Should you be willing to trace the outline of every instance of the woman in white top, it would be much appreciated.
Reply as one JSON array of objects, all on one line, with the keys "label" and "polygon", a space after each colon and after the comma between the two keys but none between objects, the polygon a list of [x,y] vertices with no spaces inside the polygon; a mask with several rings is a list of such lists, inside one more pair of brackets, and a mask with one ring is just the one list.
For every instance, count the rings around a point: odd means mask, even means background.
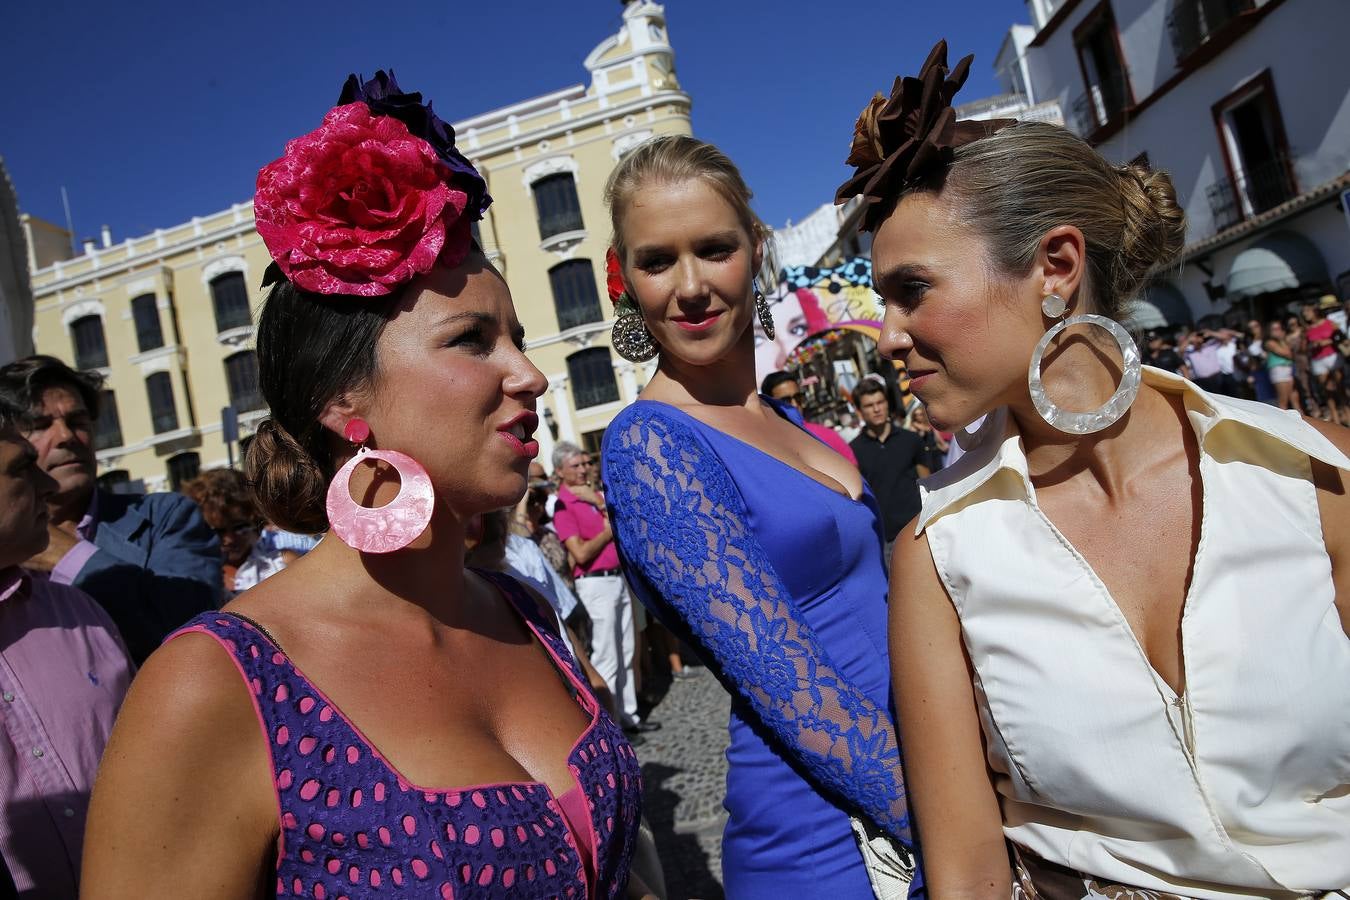
[{"label": "woman in white top", "polygon": [[904,362],[935,426],[952,428],[990,413],[956,465],[926,480],[922,514],[897,542],[892,564],[891,659],[907,768],[931,898],[1026,897],[1269,898],[1324,894],[1350,885],[1350,507],[1346,489],[1348,431],[1264,405],[1209,395],[1174,374],[1139,366],[1138,351],[1115,323],[1149,271],[1165,268],[1183,246],[1184,221],[1167,174],[1111,164],[1071,134],[1045,123],[958,123],[948,107],[968,61],[947,73],[944,49],[888,99],[878,97],[859,120],[850,162],[860,170],[839,195],[864,194],[878,291],[886,304],[880,350]]}]

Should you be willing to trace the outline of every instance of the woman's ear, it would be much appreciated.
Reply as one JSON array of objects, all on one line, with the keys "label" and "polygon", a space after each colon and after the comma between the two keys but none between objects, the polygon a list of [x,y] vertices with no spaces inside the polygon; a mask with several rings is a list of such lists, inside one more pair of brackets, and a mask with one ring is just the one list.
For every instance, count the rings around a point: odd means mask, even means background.
[{"label": "woman's ear", "polygon": [[1077,294],[1085,279],[1087,267],[1085,239],[1077,226],[1061,225],[1047,231],[1039,244],[1033,266],[1033,270],[1043,283],[1042,291],[1044,295],[1056,294],[1068,301],[1070,308],[1074,308]]},{"label": "woman's ear", "polygon": [[343,437],[348,422],[357,416],[356,408],[347,395],[343,394],[330,401],[324,408],[319,417],[320,423],[331,432],[339,437]]},{"label": "woman's ear", "polygon": [[[757,241],[752,255],[752,278],[757,277],[763,265],[764,253],[764,249],[767,239],[762,239]],[[766,290],[771,286],[765,285]]]}]

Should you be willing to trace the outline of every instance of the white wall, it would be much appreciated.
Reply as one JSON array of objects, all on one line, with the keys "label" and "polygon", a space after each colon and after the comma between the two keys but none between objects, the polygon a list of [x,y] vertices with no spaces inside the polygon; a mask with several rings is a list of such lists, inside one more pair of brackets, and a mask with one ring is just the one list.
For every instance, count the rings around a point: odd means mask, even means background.
[{"label": "white wall", "polygon": [[[1253,28],[1161,96],[1097,148],[1109,159],[1121,164],[1146,151],[1152,166],[1170,173],[1189,220],[1188,244],[1216,233],[1206,190],[1229,179],[1212,111],[1214,105],[1250,79],[1269,68],[1301,193],[1350,171],[1350,65],[1345,64],[1350,33],[1350,3],[1345,0],[1284,0]],[[1110,0],[1135,102],[1141,103],[1179,70],[1165,18],[1176,0]],[[1042,46],[1029,49],[1028,60],[1039,98],[1059,97],[1072,127],[1071,104],[1086,91],[1073,42],[1073,30],[1098,4],[1085,0]],[[1334,205],[1318,207],[1272,227],[1302,232],[1323,252],[1332,279],[1350,267],[1350,231],[1341,212]],[[1176,279],[1198,316],[1223,310],[1209,303],[1201,285],[1204,275],[1189,265]],[[1224,281],[1233,257],[1261,235],[1256,234],[1211,256],[1216,282]]]}]

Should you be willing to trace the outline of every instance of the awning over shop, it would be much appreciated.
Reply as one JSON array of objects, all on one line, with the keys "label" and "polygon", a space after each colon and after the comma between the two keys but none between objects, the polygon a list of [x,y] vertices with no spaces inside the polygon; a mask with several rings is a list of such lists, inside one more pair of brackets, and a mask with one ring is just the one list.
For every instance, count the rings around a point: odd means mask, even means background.
[{"label": "awning over shop", "polygon": [[1227,295],[1230,302],[1269,292],[1325,284],[1329,281],[1326,264],[1320,252],[1305,236],[1293,231],[1277,231],[1262,237],[1238,254],[1231,265],[1227,281]]},{"label": "awning over shop", "polygon": [[1190,324],[1193,320],[1191,309],[1184,296],[1177,287],[1169,282],[1157,282],[1146,289],[1142,297],[1131,304],[1128,315],[1123,323],[1128,330],[1137,331],[1166,327],[1172,325]]}]

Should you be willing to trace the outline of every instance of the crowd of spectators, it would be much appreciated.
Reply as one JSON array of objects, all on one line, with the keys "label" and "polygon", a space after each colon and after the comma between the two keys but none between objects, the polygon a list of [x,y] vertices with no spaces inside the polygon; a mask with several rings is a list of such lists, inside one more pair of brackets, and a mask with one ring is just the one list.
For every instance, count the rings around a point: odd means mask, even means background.
[{"label": "crowd of spectators", "polygon": [[1213,393],[1259,401],[1342,425],[1350,424],[1350,396],[1346,368],[1350,353],[1346,314],[1350,306],[1331,295],[1296,304],[1279,317],[1247,319],[1243,330],[1225,326],[1210,317],[1192,326],[1149,330],[1141,343],[1145,363],[1187,377],[1204,389]]}]

